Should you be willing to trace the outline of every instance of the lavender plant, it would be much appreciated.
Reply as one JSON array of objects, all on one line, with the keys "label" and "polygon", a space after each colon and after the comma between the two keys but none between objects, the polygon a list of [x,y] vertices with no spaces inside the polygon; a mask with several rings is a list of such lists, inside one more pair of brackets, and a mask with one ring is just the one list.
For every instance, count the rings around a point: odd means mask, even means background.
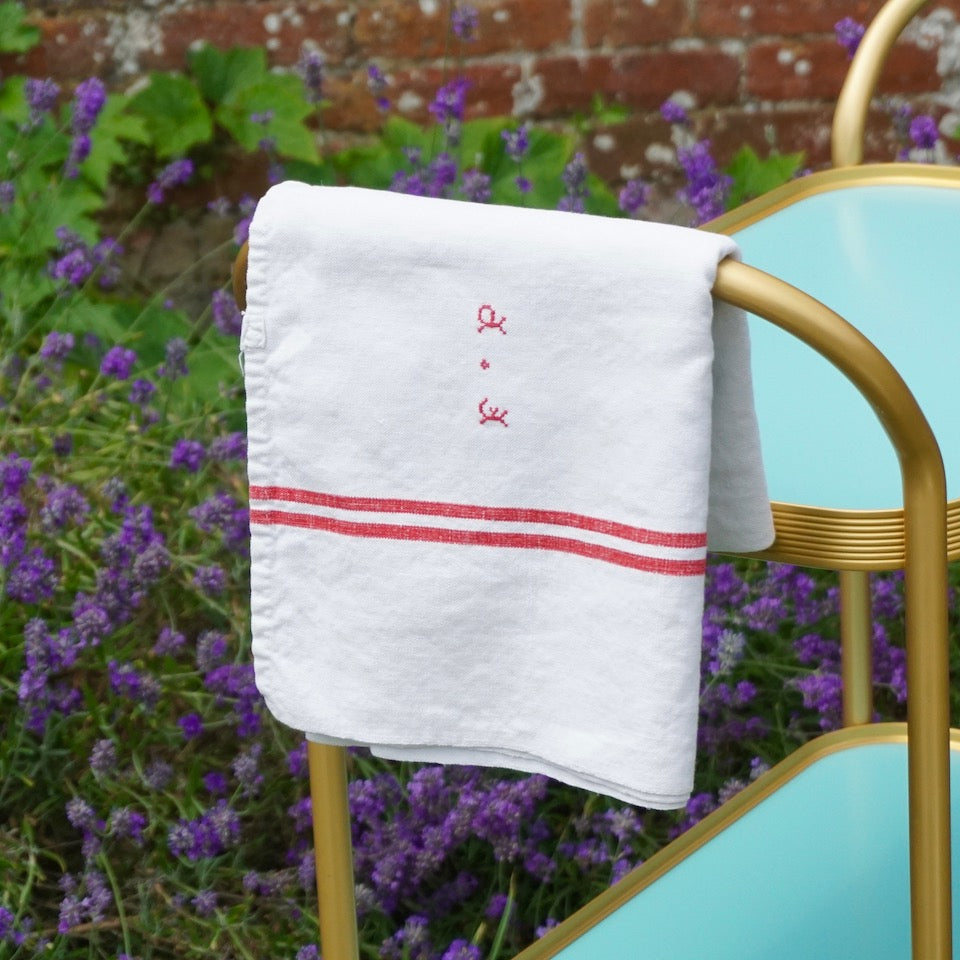
[{"label": "lavender plant", "polygon": [[[241,314],[224,288],[197,317],[169,305],[169,290],[144,293],[126,274],[122,247],[199,174],[187,152],[225,135],[247,150],[264,152],[279,175],[301,174],[468,200],[521,203],[614,213],[618,199],[588,168],[571,137],[506,121],[465,119],[466,84],[455,80],[438,91],[429,131],[393,117],[378,146],[320,160],[305,121],[323,100],[323,58],[305,55],[300,72],[308,90],[293,105],[291,83],[267,77],[261,52],[195,52],[191,76],[156,75],[134,100],[107,94],[96,80],[81,84],[69,99],[48,79],[6,77],[0,87],[0,584],[0,956],[14,958],[318,958],[305,744],[264,712],[249,654],[247,523],[242,397],[235,355]],[[471,768],[395,765],[353,751],[350,790],[364,960],[494,960],[514,953],[632,868],[782,756],[785,748],[839,723],[836,590],[821,579],[791,567],[715,562],[709,571],[705,609],[699,764],[695,797],[680,814],[644,812],[534,776]],[[876,677],[883,715],[900,715],[904,696],[900,582],[892,576],[874,581]],[[103,236],[99,221],[108,183],[140,173],[143,205],[119,236]],[[727,181],[695,140],[689,147],[689,199],[703,217],[719,203]],[[0,4],[0,34],[23,46],[37,39],[11,4]],[[243,241],[255,201],[215,202],[214,211],[237,218],[232,245]],[[650,187],[636,180],[624,186],[618,205],[626,215],[641,215]],[[478,30],[477,16],[461,5],[451,27],[463,43]],[[371,95],[389,110],[387,77],[371,68]],[[687,135],[690,120],[667,107],[667,118]]]}]

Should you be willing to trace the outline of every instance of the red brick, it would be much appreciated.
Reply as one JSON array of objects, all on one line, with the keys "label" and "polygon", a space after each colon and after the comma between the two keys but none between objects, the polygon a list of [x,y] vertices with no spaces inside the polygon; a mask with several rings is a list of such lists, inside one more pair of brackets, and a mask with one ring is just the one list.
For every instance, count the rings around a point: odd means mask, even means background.
[{"label": "red brick", "polygon": [[544,116],[585,109],[597,92],[611,100],[639,108],[656,109],[665,99],[678,90],[689,91],[700,105],[732,103],[737,97],[740,69],[737,58],[712,49],[678,51],[666,50],[617,55],[611,58],[601,57],[577,58],[569,57],[540,59],[536,71],[543,79],[546,94],[537,114]]},{"label": "red brick", "polygon": [[[747,60],[747,91],[750,96],[771,100],[834,99],[838,96],[849,67],[849,62],[843,50],[830,40],[778,43],[768,42],[756,44],[749,49]],[[879,92],[893,92],[905,94],[928,91],[938,87],[935,52],[921,50],[909,43],[899,43],[891,51],[879,85]]]},{"label": "red brick", "polygon": [[354,38],[362,54],[398,58],[436,58],[443,55],[447,33],[447,19],[439,13],[430,17],[424,16],[418,5],[394,0],[388,0],[373,7],[358,10],[354,30]]},{"label": "red brick", "polygon": [[326,95],[331,104],[323,111],[323,124],[325,130],[372,132],[379,129],[383,121],[383,115],[376,105],[366,83],[367,75],[364,69],[353,74],[329,77],[325,84]]},{"label": "red brick", "polygon": [[664,42],[680,36],[689,35],[691,25],[686,0],[662,0],[651,6],[637,0],[589,0],[584,15],[584,35],[588,47],[606,46],[610,47],[643,46]]},{"label": "red brick", "polygon": [[[466,115],[468,119],[473,117],[511,114],[513,105],[512,88],[520,78],[520,69],[512,64],[468,64],[463,72],[470,83],[466,103]],[[404,93],[414,94],[422,101],[415,109],[402,111],[403,116],[420,123],[433,122],[428,107],[441,84],[450,80],[450,74],[439,67],[426,67],[397,72],[394,76],[394,83],[387,92],[395,105],[402,99]]]},{"label": "red brick", "polygon": [[569,40],[571,29],[569,0],[489,0],[474,4],[479,14],[479,25],[474,39],[463,43],[450,34],[446,3],[440,6],[436,14],[425,15],[419,5],[401,0],[388,0],[358,11],[354,34],[358,54],[367,57],[377,56],[410,59],[433,59],[445,56],[481,56],[493,53],[516,50],[538,51]]},{"label": "red brick", "polygon": [[931,92],[940,89],[941,81],[936,72],[937,54],[935,50],[923,50],[908,42],[902,42],[894,46],[885,63],[878,82],[878,92],[889,94],[904,94]]},{"label": "red brick", "polygon": [[795,36],[810,33],[832,33],[834,24],[844,17],[849,16],[863,23],[870,21],[882,5],[881,0],[788,0],[699,0],[694,31],[701,36],[746,36],[769,35]]},{"label": "red brick", "polygon": [[20,73],[31,76],[50,77],[60,83],[68,85],[94,75],[102,75],[109,70],[108,51],[105,45],[107,25],[105,20],[95,15],[35,19],[33,22],[41,29],[42,43],[24,55],[0,58],[0,69],[5,73]]},{"label": "red brick", "polygon": [[338,64],[347,55],[350,46],[349,3],[327,3],[322,6],[291,3],[287,0],[274,0],[254,5],[223,3],[210,7],[174,11],[159,19],[164,38],[162,51],[146,51],[140,58],[143,69],[182,68],[191,45],[202,40],[222,49],[238,46],[265,46],[271,64],[288,65],[296,62],[305,41],[315,42],[330,64]]}]

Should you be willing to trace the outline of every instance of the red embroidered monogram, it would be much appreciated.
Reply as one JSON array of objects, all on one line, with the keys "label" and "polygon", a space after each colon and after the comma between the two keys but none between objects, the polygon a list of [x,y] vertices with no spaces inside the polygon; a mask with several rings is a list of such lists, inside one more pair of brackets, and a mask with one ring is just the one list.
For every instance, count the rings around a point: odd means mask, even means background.
[{"label": "red embroidered monogram", "polygon": [[489,398],[485,398],[479,403],[478,408],[481,415],[480,425],[490,422],[496,422],[500,423],[505,427],[509,426],[505,419],[509,411],[505,409],[501,411],[499,407],[486,407]]},{"label": "red embroidered monogram", "polygon": [[[251,501],[260,501],[264,508],[251,509],[251,524],[304,528],[347,536],[561,552],[650,573],[681,577],[702,575],[706,567],[706,534],[653,531],[562,511],[468,505],[426,501],[351,497],[276,486],[255,486],[251,488]],[[272,502],[338,510],[346,517],[266,507]],[[685,552],[687,556],[660,556],[637,552],[632,545],[640,543],[660,549]],[[568,528],[572,535],[563,536],[536,528],[547,526]],[[459,520],[459,524],[429,525],[436,518]],[[381,514],[378,519],[358,519],[363,514]]]},{"label": "red embroidered monogram", "polygon": [[507,331],[503,328],[507,318],[503,316],[497,321],[497,314],[489,304],[483,304],[478,310],[477,321],[479,325],[477,329],[478,333],[482,333],[485,329],[498,329],[502,334],[506,335]]}]

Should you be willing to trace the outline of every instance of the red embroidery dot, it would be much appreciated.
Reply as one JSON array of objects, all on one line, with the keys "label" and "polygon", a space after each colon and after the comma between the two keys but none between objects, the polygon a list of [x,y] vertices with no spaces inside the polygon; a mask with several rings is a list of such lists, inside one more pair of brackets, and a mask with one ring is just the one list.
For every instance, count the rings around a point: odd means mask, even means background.
[{"label": "red embroidery dot", "polygon": [[482,359],[480,363],[481,368],[485,370],[489,368],[490,364],[486,359]]}]

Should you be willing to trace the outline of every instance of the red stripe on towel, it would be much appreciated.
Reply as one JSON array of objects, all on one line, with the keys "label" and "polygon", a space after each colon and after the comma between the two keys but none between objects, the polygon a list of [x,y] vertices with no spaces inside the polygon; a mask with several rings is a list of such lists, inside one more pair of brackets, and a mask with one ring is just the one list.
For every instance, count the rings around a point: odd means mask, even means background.
[{"label": "red stripe on towel", "polygon": [[255,510],[250,510],[250,523],[262,525],[277,525],[319,530],[357,537],[533,549],[565,552],[646,572],[672,576],[697,576],[705,574],[706,560],[678,560],[643,556],[573,539],[546,535],[460,530],[399,524],[361,523],[346,521],[314,514],[296,513],[279,510]]},{"label": "red stripe on towel", "polygon": [[367,512],[394,513],[482,520],[545,524],[570,527],[612,536],[638,543],[685,549],[707,547],[707,533],[671,533],[647,529],[562,511],[552,511],[528,508],[489,507],[426,501],[342,496],[280,486],[265,486],[251,485],[249,494],[253,500],[270,500]]}]

